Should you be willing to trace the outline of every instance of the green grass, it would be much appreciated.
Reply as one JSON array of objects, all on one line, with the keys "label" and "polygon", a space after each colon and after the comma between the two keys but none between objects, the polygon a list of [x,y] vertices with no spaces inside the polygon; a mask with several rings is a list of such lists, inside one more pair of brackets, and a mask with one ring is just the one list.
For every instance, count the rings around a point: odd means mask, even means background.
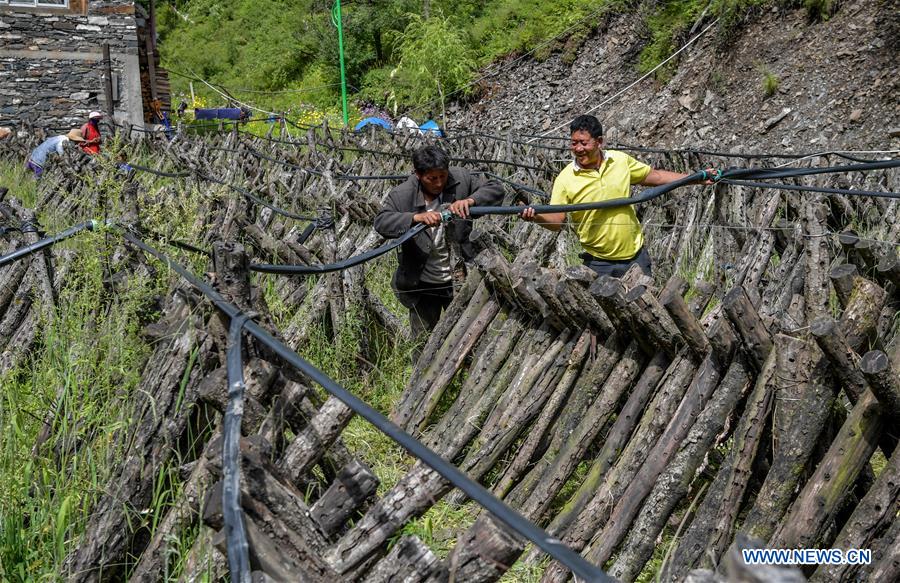
[{"label": "green grass", "polygon": [[[98,500],[123,456],[121,434],[130,426],[130,399],[141,378],[142,367],[152,348],[141,335],[142,327],[158,318],[156,298],[166,293],[172,274],[161,268],[148,278],[131,273],[113,288],[109,285],[114,249],[120,241],[112,232],[84,233],[58,244],[57,249],[72,252],[65,267],[58,261],[54,269],[69,269],[51,318],[41,317],[34,347],[28,357],[0,380],[3,389],[0,401],[0,430],[5,435],[0,450],[0,565],[0,581],[56,581],[64,559],[85,528],[92,504]],[[122,181],[111,171],[114,158],[122,145],[112,140],[91,175],[85,175],[88,192],[79,195],[79,218],[42,213],[38,216],[42,228],[52,233],[86,218],[121,215]],[[144,188],[140,194],[145,224],[183,238],[195,238],[194,222],[199,202],[195,193],[170,192],[166,200]],[[150,512],[131,516],[134,525],[152,533],[162,509],[176,501],[180,486],[175,463],[159,471]],[[35,206],[37,183],[17,165],[0,160],[0,179],[27,208]],[[38,448],[35,443],[46,418],[51,422],[47,438]],[[186,550],[190,540],[172,543],[171,548]],[[169,567],[179,570],[179,556],[172,556]],[[44,311],[35,305],[35,314]]]},{"label": "green grass", "polygon": [[[138,382],[142,363],[149,352],[138,334],[141,322],[151,314],[146,301],[159,290],[156,281],[131,278],[127,288],[112,298],[103,288],[103,255],[94,252],[104,247],[102,235],[88,235],[67,243],[79,252],[74,261],[53,322],[43,322],[39,343],[30,359],[2,379],[3,393],[0,426],[5,438],[0,458],[0,488],[5,493],[0,504],[0,578],[12,581],[53,580],[71,544],[86,524],[88,507],[99,498],[121,452],[114,436],[128,424],[125,402]],[[46,413],[53,412],[51,433],[35,457],[31,452]]]},{"label": "green grass", "polygon": [[780,83],[779,77],[766,68],[762,68],[762,87],[763,93],[766,98],[772,97],[778,91]]}]

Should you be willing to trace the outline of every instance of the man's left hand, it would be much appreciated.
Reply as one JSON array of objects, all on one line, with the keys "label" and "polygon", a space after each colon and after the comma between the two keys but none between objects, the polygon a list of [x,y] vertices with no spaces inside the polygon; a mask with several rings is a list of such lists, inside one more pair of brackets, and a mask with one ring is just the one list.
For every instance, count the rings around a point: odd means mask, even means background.
[{"label": "man's left hand", "polygon": [[705,171],[710,178],[700,183],[706,185],[711,185],[715,183],[713,177],[717,176],[718,170],[714,168],[706,168]]},{"label": "man's left hand", "polygon": [[469,218],[469,207],[475,204],[475,200],[472,198],[465,198],[467,199],[457,200],[449,205],[449,210],[454,214],[465,219]]}]

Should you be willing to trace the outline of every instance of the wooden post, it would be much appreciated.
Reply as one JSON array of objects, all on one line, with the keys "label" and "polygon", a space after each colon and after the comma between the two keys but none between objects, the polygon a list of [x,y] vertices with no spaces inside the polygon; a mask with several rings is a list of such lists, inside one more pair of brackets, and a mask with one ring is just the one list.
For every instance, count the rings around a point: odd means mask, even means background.
[{"label": "wooden post", "polygon": [[834,289],[842,305],[846,307],[858,276],[858,271],[855,265],[851,263],[847,263],[836,266],[831,270],[830,275]]},{"label": "wooden post", "polygon": [[723,308],[740,336],[751,357],[751,360],[756,366],[760,371],[773,345],[771,337],[759,315],[747,296],[743,287],[737,286],[730,291],[723,300]]},{"label": "wooden post", "polygon": [[151,34],[148,30],[147,36],[145,38],[145,46],[148,68],[148,73],[151,95],[151,100],[156,101],[158,100],[158,94],[156,82],[156,75],[154,57],[154,49],[153,42],[151,38]]},{"label": "wooden post", "polygon": [[112,66],[111,61],[110,48],[108,43],[104,43],[102,46],[102,52],[104,64],[104,91],[107,110],[107,119],[111,124],[114,119],[114,107],[112,95]]},{"label": "wooden post", "polygon": [[876,350],[867,352],[862,358],[859,366],[868,381],[873,392],[888,414],[894,417],[900,416],[900,379],[894,371],[886,354],[881,351]]}]

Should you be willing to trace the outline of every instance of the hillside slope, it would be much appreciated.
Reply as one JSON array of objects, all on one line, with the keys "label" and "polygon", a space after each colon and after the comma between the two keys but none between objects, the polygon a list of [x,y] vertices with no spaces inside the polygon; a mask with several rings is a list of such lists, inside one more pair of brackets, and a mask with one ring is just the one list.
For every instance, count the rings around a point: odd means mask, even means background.
[{"label": "hillside slope", "polygon": [[[670,81],[663,85],[649,77],[618,97],[613,96],[640,77],[634,65],[647,36],[642,24],[629,16],[615,16],[595,30],[569,66],[558,52],[543,62],[524,59],[485,80],[486,95],[472,107],[457,111],[448,125],[459,128],[565,135],[562,128],[572,117],[610,101],[594,112],[608,128],[607,139],[611,142],[729,150],[802,152],[842,149],[895,149],[900,147],[900,107],[896,94],[900,81],[895,71],[900,47],[900,14],[895,1],[865,0],[844,5],[828,22],[810,22],[806,10],[773,8],[747,18],[727,41],[715,26],[681,55],[682,59]],[[776,86],[770,98],[765,95],[764,82],[767,72]],[[699,31],[709,25],[705,22],[695,28]]]}]

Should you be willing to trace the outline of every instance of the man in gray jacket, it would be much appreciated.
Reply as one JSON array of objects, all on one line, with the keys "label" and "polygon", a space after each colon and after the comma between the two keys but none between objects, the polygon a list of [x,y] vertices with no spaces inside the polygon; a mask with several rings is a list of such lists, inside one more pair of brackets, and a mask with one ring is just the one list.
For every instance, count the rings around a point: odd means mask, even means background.
[{"label": "man in gray jacket", "polygon": [[[443,310],[449,305],[453,295],[450,243],[458,244],[463,259],[470,260],[474,253],[468,239],[472,228],[468,210],[470,206],[497,205],[503,198],[503,186],[497,181],[474,175],[466,169],[449,166],[449,156],[437,146],[425,146],[416,151],[412,157],[414,172],[407,181],[392,190],[374,221],[374,229],[386,238],[398,238],[420,222],[430,227],[402,245],[398,250],[399,266],[392,279],[392,287],[400,302],[408,308],[412,337],[417,338],[421,334],[434,328]],[[461,219],[442,224],[440,212],[444,206]]]}]

